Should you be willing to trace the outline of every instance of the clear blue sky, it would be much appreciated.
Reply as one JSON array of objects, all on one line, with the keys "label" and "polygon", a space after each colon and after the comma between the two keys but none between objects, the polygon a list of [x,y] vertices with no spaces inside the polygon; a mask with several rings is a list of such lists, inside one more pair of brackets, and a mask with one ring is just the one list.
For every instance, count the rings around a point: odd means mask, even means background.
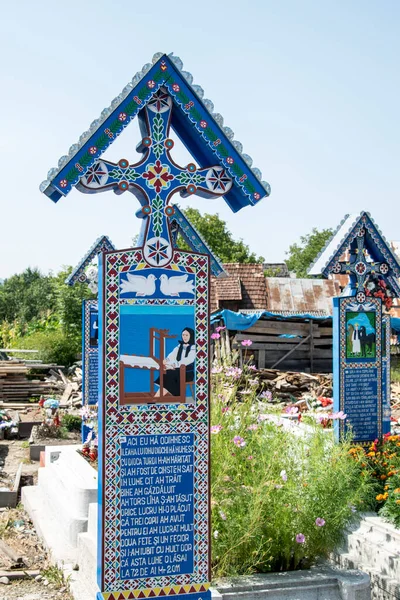
[{"label": "clear blue sky", "polygon": [[[375,1],[367,0],[299,0],[160,2],[70,0],[66,2],[21,0],[2,4],[0,45],[1,119],[0,150],[2,168],[0,261],[0,279],[21,271],[29,265],[57,271],[64,264],[75,265],[97,237],[106,233],[118,247],[127,247],[138,230],[137,201],[131,194],[84,195],[75,190],[55,205],[37,189],[49,170],[143,65],[158,51],[177,54],[221,114],[272,187],[271,197],[234,215],[222,200],[211,201],[193,197],[189,204],[207,212],[218,212],[236,237],[240,237],[269,262],[282,260],[289,245],[315,227],[335,227],[346,213],[368,209],[388,239],[400,239],[399,167],[400,149],[399,103],[400,3],[396,0]],[[139,136],[134,124],[107,152],[107,158],[137,160],[135,148]],[[185,163],[185,151],[175,147],[177,160]]]}]

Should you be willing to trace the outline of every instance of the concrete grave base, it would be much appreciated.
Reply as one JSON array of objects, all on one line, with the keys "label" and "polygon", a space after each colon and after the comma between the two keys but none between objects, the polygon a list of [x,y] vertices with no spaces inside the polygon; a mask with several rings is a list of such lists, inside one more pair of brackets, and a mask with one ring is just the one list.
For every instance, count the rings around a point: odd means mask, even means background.
[{"label": "concrete grave base", "polygon": [[350,528],[343,548],[332,556],[333,561],[341,567],[360,569],[368,574],[371,580],[372,600],[400,600],[400,530],[385,521],[374,513],[368,513],[364,514],[359,524]]},{"label": "concrete grave base", "polygon": [[261,600],[265,598],[272,600],[371,600],[369,576],[359,571],[345,571],[326,566],[321,566],[304,571],[283,572],[279,573],[262,574],[217,580],[214,584],[213,598],[224,600]]},{"label": "concrete grave base", "polygon": [[50,550],[55,561],[76,562],[78,542],[78,534],[87,531],[89,510],[89,504],[97,501],[97,473],[76,451],[77,446],[46,447],[46,466],[38,470],[38,485],[22,488],[21,500],[35,527],[45,544]]}]

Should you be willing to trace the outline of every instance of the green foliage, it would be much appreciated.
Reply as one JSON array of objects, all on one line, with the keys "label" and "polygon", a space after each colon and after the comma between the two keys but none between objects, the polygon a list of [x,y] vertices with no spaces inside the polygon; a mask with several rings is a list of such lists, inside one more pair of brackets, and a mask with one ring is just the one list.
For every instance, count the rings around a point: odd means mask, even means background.
[{"label": "green foliage", "polygon": [[300,244],[295,243],[291,245],[286,253],[289,257],[285,260],[289,270],[296,273],[296,277],[301,278],[308,278],[307,271],[319,253],[324,247],[328,240],[332,237],[333,231],[332,229],[325,229],[320,231],[314,227],[310,233],[300,238]]},{"label": "green foliage", "polygon": [[[317,559],[325,557],[341,542],[345,526],[357,517],[355,507],[366,508],[370,505],[372,484],[369,478],[361,476],[361,465],[349,455],[350,442],[334,443],[333,433],[325,430],[314,421],[306,435],[296,435],[297,424],[293,424],[292,429],[282,427],[279,415],[270,412],[256,399],[254,375],[245,369],[239,381],[231,382],[236,375],[220,373],[213,387],[211,441],[212,553],[213,573],[215,577],[307,568],[313,565]],[[247,388],[238,395],[238,383],[242,386],[245,379]]]},{"label": "green foliage", "polygon": [[75,362],[81,350],[81,344],[79,336],[64,333],[62,329],[54,331],[44,331],[33,333],[30,335],[22,337],[18,339],[18,346],[22,349],[35,349],[39,350],[38,358],[46,363],[55,363],[64,366],[69,366]]},{"label": "green foliage", "polygon": [[[251,252],[248,245],[241,240],[235,240],[227,227],[226,223],[217,215],[206,214],[202,215],[197,209],[191,208],[187,208],[183,212],[211,249],[223,263],[260,263],[264,262],[264,258]],[[190,249],[184,240],[179,236],[178,243],[178,247],[186,250]]]},{"label": "green foliage", "polygon": [[82,300],[93,297],[86,284],[79,284],[72,287],[65,284],[65,280],[73,268],[69,267],[56,274],[42,275],[39,270],[27,268],[23,273],[15,275],[4,281],[0,286],[0,342],[3,347],[10,347],[26,349],[36,349],[40,351],[39,358],[45,361],[54,362],[68,366],[76,359],[76,354],[80,352],[81,340],[81,324]]},{"label": "green foliage", "polygon": [[68,414],[64,414],[61,420],[61,425],[67,429],[69,431],[76,431],[80,432],[81,431],[82,419],[79,415]]}]

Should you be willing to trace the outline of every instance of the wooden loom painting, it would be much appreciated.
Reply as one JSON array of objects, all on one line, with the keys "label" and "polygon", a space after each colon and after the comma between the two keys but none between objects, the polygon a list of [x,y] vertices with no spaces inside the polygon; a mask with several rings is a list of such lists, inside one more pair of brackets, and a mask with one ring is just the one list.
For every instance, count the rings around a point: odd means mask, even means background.
[{"label": "wooden loom painting", "polygon": [[120,397],[120,405],[152,403],[194,403],[195,338],[194,323],[194,310],[192,306],[143,306],[122,305],[120,309],[121,328],[119,365]]}]

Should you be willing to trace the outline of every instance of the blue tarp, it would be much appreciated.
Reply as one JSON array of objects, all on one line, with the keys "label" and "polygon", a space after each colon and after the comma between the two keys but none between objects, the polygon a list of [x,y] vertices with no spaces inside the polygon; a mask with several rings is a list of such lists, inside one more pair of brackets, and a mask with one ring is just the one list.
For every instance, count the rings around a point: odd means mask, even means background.
[{"label": "blue tarp", "polygon": [[228,330],[237,330],[239,331],[248,329],[252,326],[262,317],[272,317],[281,320],[289,320],[292,318],[298,318],[318,320],[325,320],[333,317],[325,316],[316,316],[306,313],[296,314],[289,316],[280,315],[266,311],[260,311],[250,314],[237,313],[227,309],[224,309],[214,314],[211,319],[211,324],[221,319],[223,319]]},{"label": "blue tarp", "polygon": [[[332,316],[316,316],[306,313],[301,313],[288,316],[278,314],[265,311],[260,311],[250,314],[238,313],[227,309],[223,309],[211,316],[211,324],[223,319],[227,328],[227,329],[241,331],[246,330],[251,327],[262,317],[271,317],[280,320],[285,320],[289,321],[293,318],[320,320],[332,319]],[[391,328],[393,332],[399,335],[399,344],[400,342],[400,318],[391,317]]]}]

